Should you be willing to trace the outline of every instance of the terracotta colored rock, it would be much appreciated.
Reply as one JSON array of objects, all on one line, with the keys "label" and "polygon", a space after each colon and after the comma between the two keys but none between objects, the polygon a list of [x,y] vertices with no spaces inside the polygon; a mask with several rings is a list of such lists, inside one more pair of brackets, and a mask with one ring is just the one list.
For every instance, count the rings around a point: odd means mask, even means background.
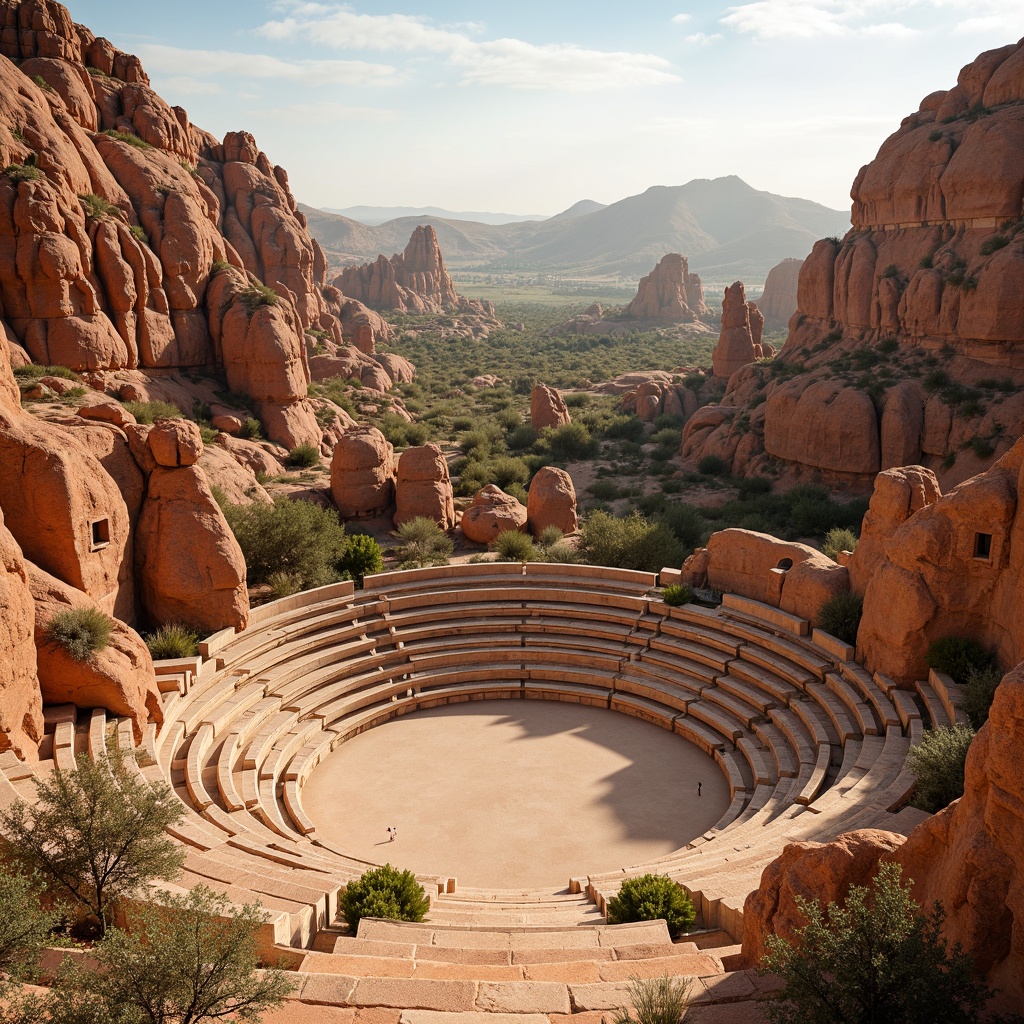
[{"label": "terracotta colored rock", "polygon": [[126,621],[134,621],[134,596],[129,512],[118,487],[72,429],[21,415],[7,418],[0,413],[0,502],[7,527],[18,541],[27,559],[95,599],[104,610]]},{"label": "terracotta colored rock", "polygon": [[405,358],[395,353],[385,353],[373,356],[394,383],[408,383],[414,380],[414,366]]},{"label": "terracotta colored rock", "polygon": [[76,409],[76,414],[85,419],[101,421],[113,424],[119,427],[123,427],[136,422],[135,417],[119,402],[104,395],[99,395],[94,392],[87,396],[84,402]]},{"label": "terracotta colored rock", "polygon": [[548,526],[558,527],[566,536],[575,533],[578,528],[577,501],[572,479],[566,471],[553,467],[542,467],[531,480],[528,495],[527,513],[530,531],[537,537]]},{"label": "terracotta colored rock", "polygon": [[728,380],[734,372],[755,360],[754,341],[751,329],[750,314],[742,282],[737,281],[726,289],[722,307],[722,324],[720,337],[712,356],[715,376]]},{"label": "terracotta colored rock", "polygon": [[272,453],[273,447],[265,442],[261,443],[222,434],[214,437],[213,444],[223,449],[239,464],[246,467],[254,474],[262,474],[268,477],[281,475],[284,471],[283,463]]},{"label": "terracotta colored rock", "polygon": [[786,573],[778,606],[783,610],[808,620],[813,628],[821,625],[821,608],[825,602],[850,590],[850,578],[848,569],[819,552],[795,563],[793,567]]},{"label": "terracotta colored rock", "polygon": [[0,336],[0,411],[13,412],[19,412],[21,408],[20,392],[12,368],[10,348],[6,341]]},{"label": "terracotta colored rock", "polygon": [[764,327],[769,331],[785,330],[792,315],[796,312],[798,303],[797,298],[799,276],[803,261],[798,259],[785,259],[770,270],[761,296],[753,300],[764,318]]},{"label": "terracotta colored rock", "polygon": [[875,874],[883,854],[898,850],[905,840],[903,836],[875,829],[846,832],[830,843],[806,842],[791,843],[764,869],[759,887],[747,897],[744,908],[743,956],[748,963],[758,964],[766,951],[766,937],[774,934],[787,941],[793,938],[795,929],[808,923],[796,905],[796,897],[818,901],[823,907],[829,903],[844,901],[851,885],[868,886]]},{"label": "terracotta colored rock", "polygon": [[[701,282],[699,275],[689,273],[687,258],[677,253],[669,253],[660,260],[650,275],[640,280],[637,294],[624,311],[627,316],[639,320],[689,321],[708,314]],[[601,315],[599,306],[597,316]]]},{"label": "terracotta colored rock", "polygon": [[882,468],[916,465],[921,459],[925,396],[923,388],[915,381],[904,381],[886,392],[880,428],[880,455]]},{"label": "terracotta colored rock", "polygon": [[920,466],[907,466],[884,471],[876,477],[870,504],[862,523],[858,544],[848,565],[852,590],[862,596],[871,577],[884,559],[887,546],[892,535],[912,514],[936,501],[941,495],[939,484],[933,472]]},{"label": "terracotta colored rock", "polygon": [[33,759],[44,730],[34,637],[35,610],[25,562],[20,547],[4,525],[0,513],[0,752],[11,750],[22,760]]},{"label": "terracotta colored rock", "polygon": [[157,421],[148,434],[147,441],[157,465],[174,468],[194,465],[202,455],[204,446],[198,425],[193,422],[182,419],[166,419]]},{"label": "terracotta colored rock", "polygon": [[394,328],[376,312],[356,300],[344,298],[338,291],[338,300],[337,313],[344,339],[366,354],[374,354],[377,343],[387,343],[394,338]]},{"label": "terracotta colored rock", "polygon": [[490,544],[500,533],[512,530],[526,533],[527,509],[514,497],[507,494],[494,484],[488,485],[477,492],[470,508],[464,511],[460,523],[462,531],[469,540],[481,544]]},{"label": "terracotta colored rock", "polygon": [[[1021,469],[1024,462],[1024,441],[1019,441],[992,468],[919,508],[891,533],[882,559],[865,587],[864,612],[858,636],[858,655],[870,670],[882,672],[909,684],[927,674],[925,655],[930,642],[951,633],[971,637],[998,654],[1001,664],[1014,665],[1024,657],[1024,620],[1019,613],[1024,597],[1024,517],[1018,503]],[[900,494],[893,514],[877,517],[884,522],[898,518],[904,488],[894,487]],[[931,496],[930,481],[925,481],[919,501]],[[857,570],[859,583],[867,573]]]},{"label": "terracotta colored rock", "polygon": [[244,556],[212,494],[205,474],[197,465],[174,469],[157,466],[149,477],[147,493],[136,531],[136,566],[141,602],[148,616],[155,623],[182,622],[205,635],[230,626],[240,630],[247,624],[249,611]]},{"label": "terracotta colored rock", "polygon": [[447,462],[441,449],[434,443],[406,449],[399,457],[396,482],[396,507],[394,522],[396,526],[417,517],[424,517],[434,521],[445,531],[455,526],[455,515],[453,493]]},{"label": "terracotta colored rock", "polygon": [[257,481],[252,469],[235,458],[224,448],[217,443],[205,447],[198,464],[204,472],[211,487],[219,487],[226,501],[232,504],[250,504],[255,501],[270,503],[271,499],[268,493]]},{"label": "terracotta colored rock", "polygon": [[335,447],[331,464],[331,496],[342,518],[358,518],[379,515],[388,509],[394,501],[396,471],[393,447],[376,427],[356,427],[345,433]]},{"label": "terracotta colored rock", "polygon": [[635,410],[638,418],[645,422],[653,422],[661,413],[663,390],[663,386],[655,382],[648,382],[643,384],[637,389],[635,399]]},{"label": "terracotta colored rock", "polygon": [[531,422],[534,430],[541,430],[547,427],[557,427],[571,422],[571,418],[564,401],[558,391],[543,384],[537,384],[534,388],[531,395]]},{"label": "terracotta colored rock", "polygon": [[43,699],[48,704],[72,703],[81,708],[100,707],[131,718],[136,742],[140,742],[147,721],[162,722],[162,707],[151,656],[140,636],[129,627],[114,619],[109,642],[105,648],[92,654],[87,661],[76,661],[65,651],[47,638],[47,626],[56,613],[73,608],[97,607],[88,596],[28,563],[29,582],[35,606],[35,642],[37,650],[39,682]]}]

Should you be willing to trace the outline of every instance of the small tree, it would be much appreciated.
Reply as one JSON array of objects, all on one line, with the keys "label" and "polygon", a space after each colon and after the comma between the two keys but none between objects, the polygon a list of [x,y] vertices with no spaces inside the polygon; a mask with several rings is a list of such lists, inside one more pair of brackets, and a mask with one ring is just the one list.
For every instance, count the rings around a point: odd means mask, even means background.
[{"label": "small tree", "polygon": [[44,884],[59,897],[69,897],[96,917],[101,934],[109,922],[113,904],[143,889],[151,880],[175,878],[186,855],[165,833],[165,828],[181,820],[185,811],[166,784],[151,785],[129,772],[117,752],[112,752],[108,764],[96,764],[80,753],[75,771],[55,773],[50,779],[36,779],[37,801],[33,806],[19,800],[8,808],[2,819],[9,851],[15,861],[30,871],[38,872]]},{"label": "small tree", "polygon": [[899,865],[882,864],[870,889],[852,886],[843,905],[832,903],[823,911],[818,902],[796,896],[796,904],[809,923],[796,930],[793,943],[770,935],[761,968],[779,975],[786,983],[780,999],[763,1005],[772,1024],[964,1024],[975,1021],[991,992],[973,978],[973,962],[957,943],[950,951],[940,932],[945,913],[937,902],[929,916],[922,915],[903,882]]},{"label": "small tree", "polygon": [[10,983],[31,979],[41,951],[50,940],[51,933],[58,923],[60,914],[43,911],[40,905],[42,886],[38,878],[0,871],[0,998],[6,995]]},{"label": "small tree", "polygon": [[257,933],[266,916],[258,904],[248,904],[233,912],[226,898],[200,885],[185,895],[159,894],[162,905],[146,904],[128,914],[129,930],[112,929],[96,951],[97,969],[72,968],[58,981],[50,1013],[53,1024],[76,1024],[94,1021],[115,1021],[119,1024],[193,1024],[226,1018],[258,1022],[265,1011],[279,1005],[294,986],[285,973],[277,969],[259,970]]},{"label": "small tree", "polygon": [[910,750],[906,763],[916,779],[916,791],[913,804],[933,814],[964,794],[965,767],[968,751],[975,734],[972,728],[962,725],[953,725],[927,731],[924,735],[922,742]]},{"label": "small tree", "polygon": [[630,998],[636,1013],[636,1020],[632,1017],[628,1008],[620,1007],[613,1019],[613,1024],[680,1024],[689,1004],[690,978],[683,976],[674,977],[665,976],[658,978],[633,978],[629,985]]},{"label": "small tree", "polygon": [[383,556],[381,547],[373,537],[365,534],[355,534],[348,537],[347,548],[338,563],[339,570],[348,573],[358,586],[362,586],[364,576],[379,573],[383,568]]},{"label": "small tree", "polygon": [[357,929],[359,921],[363,916],[408,921],[422,921],[429,908],[429,902],[422,887],[410,870],[400,871],[389,864],[368,870],[359,879],[349,882],[339,899],[339,908],[353,931]]},{"label": "small tree", "polygon": [[617,894],[607,902],[607,919],[609,924],[615,924],[662,919],[666,921],[670,936],[674,939],[688,930],[694,923],[696,915],[692,902],[683,887],[666,876],[649,873],[645,875],[626,879]]}]

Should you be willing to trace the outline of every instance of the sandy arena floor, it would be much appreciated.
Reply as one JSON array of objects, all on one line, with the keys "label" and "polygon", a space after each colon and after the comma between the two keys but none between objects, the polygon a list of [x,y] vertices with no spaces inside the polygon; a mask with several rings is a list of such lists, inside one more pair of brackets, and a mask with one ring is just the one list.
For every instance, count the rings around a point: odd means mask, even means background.
[{"label": "sandy arena floor", "polygon": [[[713,760],[696,747],[658,727],[610,710],[555,702],[516,700],[470,702],[430,709],[394,719],[343,744],[312,773],[303,791],[303,802],[322,839],[340,851],[370,861],[457,877],[460,885],[505,888],[541,886],[563,888],[570,876],[615,869],[673,851],[714,825],[729,804],[728,784]],[[387,827],[397,827],[398,841],[388,843]]]}]

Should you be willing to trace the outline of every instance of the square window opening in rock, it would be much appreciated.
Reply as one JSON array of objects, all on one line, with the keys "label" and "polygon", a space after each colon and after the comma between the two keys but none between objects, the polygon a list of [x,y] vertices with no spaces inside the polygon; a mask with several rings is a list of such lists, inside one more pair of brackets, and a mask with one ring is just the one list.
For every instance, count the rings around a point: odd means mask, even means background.
[{"label": "square window opening in rock", "polygon": [[90,535],[90,551],[97,551],[107,546],[110,542],[110,523],[109,518],[102,518],[89,521]]},{"label": "square window opening in rock", "polygon": [[974,551],[974,557],[978,559],[982,559],[986,560],[991,558],[992,542],[992,535],[987,533],[976,533]]}]

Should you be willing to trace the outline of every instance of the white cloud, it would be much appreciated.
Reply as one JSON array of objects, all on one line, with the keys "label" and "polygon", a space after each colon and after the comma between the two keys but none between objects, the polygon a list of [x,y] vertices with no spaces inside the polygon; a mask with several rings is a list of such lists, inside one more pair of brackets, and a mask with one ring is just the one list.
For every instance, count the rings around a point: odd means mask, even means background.
[{"label": "white cloud", "polygon": [[310,122],[324,124],[339,121],[367,121],[375,123],[386,121],[396,121],[400,116],[400,112],[393,109],[354,107],[332,102],[314,102],[283,105],[265,110],[267,117],[284,119],[289,122]]},{"label": "white cloud", "polygon": [[398,83],[402,77],[395,67],[361,61],[337,60],[304,60],[290,61],[267,55],[218,50],[192,50],[156,44],[143,44],[136,49],[148,69],[191,80],[221,76],[302,82],[312,85],[386,85]]},{"label": "white cloud", "polygon": [[691,44],[707,46],[723,40],[724,36],[720,33],[708,34],[701,32],[685,36],[685,42]]},{"label": "white cloud", "polygon": [[471,37],[480,33],[482,27],[474,23],[438,27],[424,17],[401,14],[362,14],[349,6],[309,0],[278,0],[274,8],[283,16],[259,27],[256,32],[274,41],[301,40],[343,50],[403,51],[417,53],[445,54],[448,64],[458,70],[461,85],[489,85],[531,90],[546,89],[574,92],[674,83],[680,80],[667,59],[651,54],[590,50],[571,44],[536,44],[512,38],[483,41]]},{"label": "white cloud", "polygon": [[682,24],[691,20],[691,15],[687,13],[680,13],[672,17],[671,21],[676,24]]},{"label": "white cloud", "polygon": [[859,34],[865,35],[906,36],[917,31],[897,22],[872,23],[871,19],[877,14],[889,14],[902,4],[895,2],[886,4],[881,0],[756,0],[754,2],[728,8],[727,14],[720,20],[725,25],[742,33],[753,35],[761,39],[835,37]]}]

